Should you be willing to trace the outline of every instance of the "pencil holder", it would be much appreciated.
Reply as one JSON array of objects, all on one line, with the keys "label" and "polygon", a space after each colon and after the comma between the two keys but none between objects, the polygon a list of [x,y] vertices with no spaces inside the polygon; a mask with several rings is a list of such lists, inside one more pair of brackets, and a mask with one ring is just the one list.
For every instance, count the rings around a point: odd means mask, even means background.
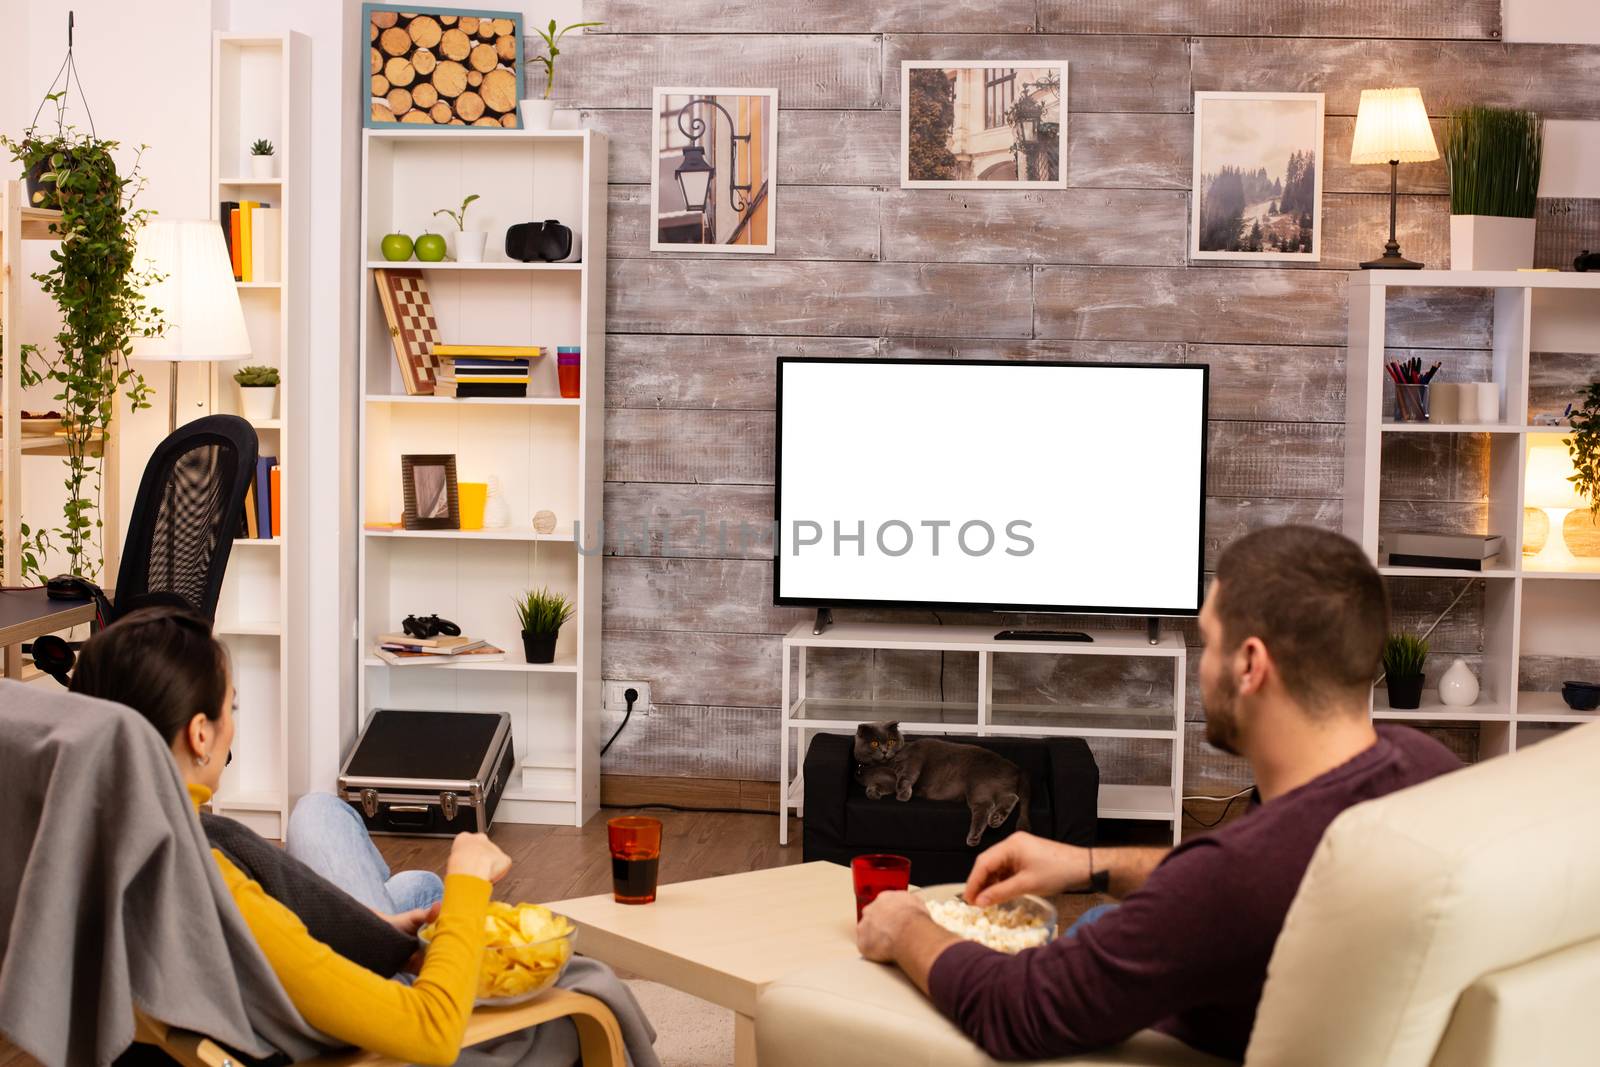
[{"label": "pencil holder", "polygon": [[1395,420],[1403,422],[1425,422],[1429,420],[1429,384],[1395,384],[1394,411]]}]

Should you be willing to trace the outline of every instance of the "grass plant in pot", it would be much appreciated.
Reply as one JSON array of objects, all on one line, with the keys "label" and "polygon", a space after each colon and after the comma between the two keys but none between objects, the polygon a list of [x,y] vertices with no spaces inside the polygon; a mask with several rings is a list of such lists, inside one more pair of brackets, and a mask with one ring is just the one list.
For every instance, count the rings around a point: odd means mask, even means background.
[{"label": "grass plant in pot", "polygon": [[1424,664],[1428,649],[1427,642],[1408,634],[1393,634],[1386,639],[1383,651],[1383,664],[1390,709],[1410,710],[1419,708],[1425,679]]},{"label": "grass plant in pot", "polygon": [[1451,210],[1451,268],[1457,270],[1509,270],[1532,267],[1535,230],[1535,214],[1542,159],[1542,121],[1536,112],[1472,106],[1450,115],[1443,130],[1443,152],[1450,180]]},{"label": "grass plant in pot", "polygon": [[516,604],[522,635],[526,662],[534,664],[550,663],[554,662],[555,650],[561,627],[574,613],[574,604],[563,594],[551,592],[548,588],[526,591],[517,598]]},{"label": "grass plant in pot", "polygon": [[280,376],[277,368],[269,366],[246,366],[235,372],[234,378],[239,388],[241,415],[252,424],[269,421],[274,418]]}]

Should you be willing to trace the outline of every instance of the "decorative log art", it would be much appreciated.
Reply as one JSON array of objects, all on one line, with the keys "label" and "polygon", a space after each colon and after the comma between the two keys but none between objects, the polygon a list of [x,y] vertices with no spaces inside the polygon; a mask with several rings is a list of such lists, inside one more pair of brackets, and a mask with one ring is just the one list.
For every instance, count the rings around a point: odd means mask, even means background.
[{"label": "decorative log art", "polygon": [[519,129],[518,90],[523,81],[520,14],[512,12],[430,9],[404,10],[367,4],[363,9],[369,23],[369,110],[365,124],[370,127],[415,124],[442,124]]}]

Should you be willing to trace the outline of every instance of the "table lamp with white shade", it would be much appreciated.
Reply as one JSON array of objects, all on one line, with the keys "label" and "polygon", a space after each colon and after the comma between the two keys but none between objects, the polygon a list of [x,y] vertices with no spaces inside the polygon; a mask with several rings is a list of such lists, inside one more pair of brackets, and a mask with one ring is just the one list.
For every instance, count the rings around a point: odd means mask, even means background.
[{"label": "table lamp with white shade", "polygon": [[1566,545],[1563,530],[1564,520],[1571,511],[1588,506],[1569,479],[1575,472],[1564,438],[1546,437],[1530,437],[1525,482],[1525,506],[1543,510],[1549,522],[1549,530],[1541,551],[1527,561],[1530,569],[1564,571],[1577,569],[1579,564]]},{"label": "table lamp with white shade", "polygon": [[180,362],[237,360],[248,357],[252,350],[226,244],[216,220],[152,220],[139,233],[134,270],[153,273],[158,279],[143,289],[147,308],[158,309],[165,326],[161,336],[134,338],[130,355],[134,359],[170,362],[169,433],[177,428],[177,368]]},{"label": "table lamp with white shade", "polygon": [[1362,90],[1353,137],[1350,163],[1359,165],[1388,163],[1391,167],[1390,232],[1382,257],[1359,264],[1364,269],[1421,269],[1424,264],[1402,257],[1396,235],[1397,174],[1400,162],[1423,162],[1438,159],[1439,155],[1419,88],[1407,87]]}]

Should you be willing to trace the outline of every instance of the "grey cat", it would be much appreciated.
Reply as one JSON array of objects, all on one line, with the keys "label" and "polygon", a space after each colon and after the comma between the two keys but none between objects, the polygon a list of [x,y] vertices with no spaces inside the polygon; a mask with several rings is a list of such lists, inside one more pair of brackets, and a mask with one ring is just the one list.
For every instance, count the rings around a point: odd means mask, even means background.
[{"label": "grey cat", "polygon": [[979,846],[985,827],[999,828],[1020,804],[1017,828],[1025,831],[1031,828],[1029,812],[1030,784],[1027,775],[1013,762],[980,747],[927,738],[906,743],[900,734],[897,722],[860,724],[854,738],[854,754],[857,764],[856,778],[865,786],[869,800],[893,795],[902,802],[915,795],[937,801],[963,799],[968,805],[973,818],[965,841],[969,847]]}]

